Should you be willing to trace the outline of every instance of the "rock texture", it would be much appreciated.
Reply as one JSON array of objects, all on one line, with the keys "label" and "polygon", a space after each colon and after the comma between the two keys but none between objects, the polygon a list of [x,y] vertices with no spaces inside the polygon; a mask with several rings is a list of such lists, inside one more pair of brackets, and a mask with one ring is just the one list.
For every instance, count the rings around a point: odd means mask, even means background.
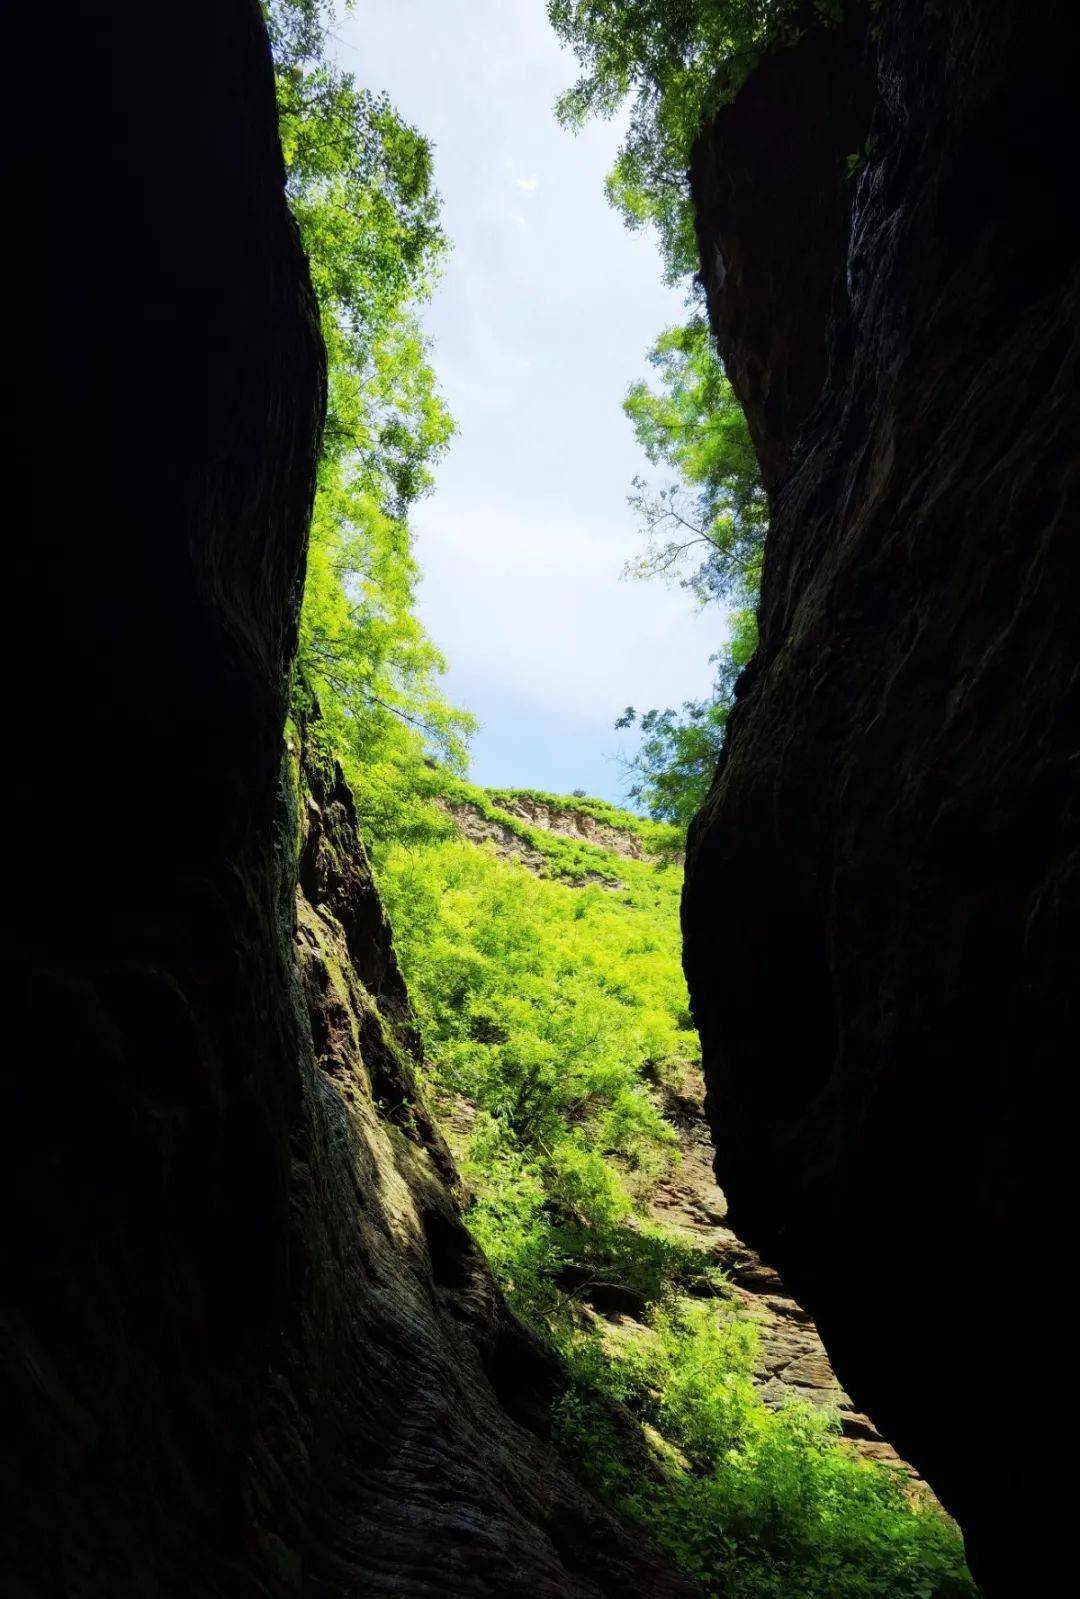
[{"label": "rock texture", "polygon": [[[777,1409],[794,1397],[823,1407],[839,1415],[843,1435],[859,1455],[902,1470],[916,1482],[918,1476],[864,1414],[858,1410],[836,1377],[820,1336],[808,1312],[789,1292],[779,1275],[727,1225],[728,1202],[713,1173],[714,1152],[703,1103],[704,1088],[698,1067],[687,1065],[679,1094],[667,1108],[679,1135],[680,1164],[660,1182],[651,1207],[653,1218],[699,1249],[726,1273],[736,1306],[758,1326],[759,1352],[755,1376],[766,1404]],[[918,1490],[926,1496],[925,1483]]]},{"label": "rock texture", "polygon": [[[989,1595],[1053,1591],[1044,1569],[1060,1549],[1052,1487],[1032,1463],[1050,1450],[1051,1416],[1014,1395],[1045,1363],[1040,1317],[1018,1309],[1011,1271],[1043,1281],[1064,1161],[1058,1087],[1077,1029],[1080,858],[1077,616],[1080,597],[1075,162],[1080,130],[1071,66],[1071,6],[892,1],[866,47],[874,100],[864,127],[865,66],[858,42],[820,35],[765,63],[695,148],[692,179],[712,322],[760,450],[774,510],[761,601],[761,650],[741,681],[720,772],[691,837],[684,911],[687,973],[703,1041],[718,1168],[735,1228],[774,1265],[815,1317],[845,1388],[928,1479],[965,1529],[974,1571]],[[807,183],[819,198],[820,229],[806,210]]]},{"label": "rock texture", "polygon": [[463,837],[476,844],[490,844],[501,859],[516,859],[533,872],[542,876],[549,866],[548,858],[538,849],[533,847],[508,823],[483,813],[478,807],[467,803],[457,803],[452,806],[441,807],[451,811],[456,827]]},{"label": "rock texture", "polygon": [[493,794],[494,802],[513,815],[532,825],[556,835],[585,841],[614,854],[634,859],[647,858],[640,839],[631,832],[600,820],[579,809],[542,800],[526,793],[518,794]]},{"label": "rock texture", "polygon": [[[4,1247],[0,1325],[0,1499],[5,1513],[2,1590],[25,1599],[315,1595],[594,1596],[690,1591],[586,1497],[543,1440],[561,1372],[509,1316],[452,1202],[453,1168],[412,1081],[418,1041],[346,790],[311,729],[293,731],[283,772],[282,736],[323,394],[322,352],[306,269],[285,204],[266,40],[256,0],[192,0],[182,19],[122,0],[65,7],[48,37],[48,99],[37,71],[14,75],[5,195],[20,232],[8,362],[16,400],[10,490],[27,492],[7,555],[9,656],[23,686],[11,709],[7,873],[0,968],[5,1026],[0,1161]],[[40,22],[23,7],[8,36],[14,60],[41,59]]]},{"label": "rock texture", "polygon": [[450,813],[462,837],[475,844],[489,843],[501,860],[515,859],[539,876],[550,875],[552,862],[541,846],[544,833],[585,843],[602,852],[589,857],[595,864],[595,871],[583,864],[576,882],[580,884],[592,882],[613,890],[623,886],[611,869],[611,855],[638,860],[647,859],[638,836],[566,808],[554,807],[525,798],[491,794],[484,807],[462,799],[450,803],[437,798],[438,807]]}]

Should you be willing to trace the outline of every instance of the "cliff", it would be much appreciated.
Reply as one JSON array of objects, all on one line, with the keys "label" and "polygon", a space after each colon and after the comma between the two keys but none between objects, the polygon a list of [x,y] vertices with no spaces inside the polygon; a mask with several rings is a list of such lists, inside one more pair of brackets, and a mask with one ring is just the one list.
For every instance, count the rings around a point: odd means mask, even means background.
[{"label": "cliff", "polygon": [[49,102],[42,108],[39,23],[25,12],[12,19],[13,93],[8,209],[19,225],[9,358],[15,407],[9,486],[20,503],[8,560],[8,649],[24,685],[13,708],[2,957],[5,1052],[0,1163],[5,1240],[0,1485],[6,1524],[3,1588],[19,1595],[539,1594],[687,1593],[570,1478],[543,1437],[561,1371],[511,1318],[455,1210],[453,1168],[415,1090],[416,1031],[344,785],[310,728],[282,740],[324,390],[322,348],[305,265],[285,203],[267,43],[256,0],[196,0],[179,18],[118,0],[66,7],[48,42]]},{"label": "cliff", "polygon": [[[988,1595],[1049,1591],[1057,1533],[1052,1483],[1031,1465],[1053,1446],[1051,1411],[1004,1397],[1015,1375],[1046,1364],[1040,1315],[1017,1309],[1009,1271],[1021,1260],[1026,1281],[1050,1272],[1063,1156],[1058,1086],[1075,1025],[1078,888],[1077,726],[1077,233],[1073,186],[1078,127],[1066,7],[895,2],[866,41],[821,33],[766,61],[697,142],[691,171],[705,283],[717,342],[748,415],[772,502],[756,658],[742,678],[718,775],[690,839],[684,910],[687,973],[703,1043],[718,1170],[735,1228],[772,1262],[815,1317],[844,1387],[927,1478],[964,1527],[974,1571]],[[1022,1409],[1023,1446],[1008,1413]]]}]

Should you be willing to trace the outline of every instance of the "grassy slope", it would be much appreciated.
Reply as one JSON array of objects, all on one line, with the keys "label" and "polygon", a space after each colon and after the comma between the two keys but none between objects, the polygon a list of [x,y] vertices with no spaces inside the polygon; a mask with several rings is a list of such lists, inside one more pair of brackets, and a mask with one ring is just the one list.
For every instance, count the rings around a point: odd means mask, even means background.
[{"label": "grassy slope", "polygon": [[[737,1314],[708,1258],[644,1219],[650,1189],[678,1152],[663,1110],[665,1086],[697,1052],[681,970],[678,913],[681,873],[672,861],[672,831],[595,800],[522,791],[484,792],[454,781],[442,789],[451,806],[467,805],[546,863],[537,874],[488,844],[466,842],[453,831],[384,853],[381,875],[403,961],[428,1042],[433,1099],[441,1110],[474,1197],[467,1217],[517,1310],[560,1348],[573,1376],[559,1419],[562,1441],[599,1492],[649,1529],[708,1592],[734,1599],[896,1599],[970,1594],[956,1536],[934,1511],[913,1506],[888,1472],[852,1458],[828,1418],[806,1406],[768,1412],[753,1386],[754,1330]],[[623,830],[662,859],[636,859],[533,825],[510,809],[523,799]]]}]

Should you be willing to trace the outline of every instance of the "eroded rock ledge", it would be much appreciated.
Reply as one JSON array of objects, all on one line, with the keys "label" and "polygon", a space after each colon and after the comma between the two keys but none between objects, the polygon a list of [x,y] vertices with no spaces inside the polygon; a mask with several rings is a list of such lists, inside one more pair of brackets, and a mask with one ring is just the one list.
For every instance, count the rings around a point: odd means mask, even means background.
[{"label": "eroded rock ledge", "polygon": [[1076,150],[1078,130],[1069,5],[890,3],[867,43],[821,34],[765,64],[698,143],[691,172],[710,310],[722,353],[748,413],[773,501],[757,657],[743,677],[718,778],[692,833],[684,908],[687,971],[704,1047],[718,1171],[737,1231],[774,1264],[815,1317],[845,1388],[928,1479],[965,1528],[975,1575],[992,1595],[1053,1591],[1049,1565],[1062,1548],[1052,1487],[1032,1463],[1052,1453],[1052,1414],[1016,1395],[1041,1366],[1042,1319],[1017,1309],[1010,1266],[1043,1281],[1064,1161],[1057,1087],[1077,1024],[1078,881],[1078,463]]}]

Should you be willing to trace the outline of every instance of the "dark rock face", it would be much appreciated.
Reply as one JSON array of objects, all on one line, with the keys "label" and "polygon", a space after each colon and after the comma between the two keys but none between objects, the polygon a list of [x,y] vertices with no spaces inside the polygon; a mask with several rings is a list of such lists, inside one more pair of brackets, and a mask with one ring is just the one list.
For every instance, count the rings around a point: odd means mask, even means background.
[{"label": "dark rock face", "polygon": [[769,58],[740,94],[737,114],[726,113],[695,149],[692,177],[703,276],[726,369],[745,410],[766,485],[771,490],[784,474],[793,446],[823,388],[831,353],[825,333],[843,306],[845,253],[851,218],[851,187],[842,181],[846,152],[857,153],[865,139],[873,103],[874,76],[865,41],[837,31],[810,34],[798,47]]},{"label": "dark rock face", "polygon": [[[0,1163],[5,1244],[2,1495],[9,1532],[4,1574],[18,1593],[224,1592],[289,1554],[297,1522],[285,1513],[303,1483],[301,1434],[280,1335],[295,1302],[298,1263],[290,1254],[290,1131],[300,1113],[301,1016],[291,1003],[288,924],[281,918],[286,842],[278,798],[282,721],[322,407],[322,351],[307,273],[283,197],[266,38],[256,4],[196,1],[178,21],[121,1],[65,7],[49,45],[48,111],[40,75],[20,72],[7,203],[18,228],[20,291],[13,299],[11,367],[17,411],[9,475],[27,494],[6,554],[8,646],[27,683],[7,788],[9,871],[3,914],[4,1109]],[[41,35],[14,17],[13,57],[28,63],[42,53]]]},{"label": "dark rock face", "polygon": [[[844,1385],[962,1521],[978,1579],[993,1595],[1051,1591],[1039,1578],[1056,1540],[1046,1478],[1032,1468],[1050,1428],[1022,1406],[1025,1445],[1002,1419],[1003,1385],[1044,1364],[1038,1318],[1017,1310],[1008,1274],[1019,1258],[1038,1280],[1060,1161],[1057,1083],[1076,1033],[1080,898],[1077,615],[1080,596],[1075,165],[1080,128],[1070,61],[1072,7],[894,2],[868,51],[877,80],[868,147],[854,181],[844,176],[865,90],[858,48],[816,38],[765,65],[697,145],[692,176],[712,320],[762,454],[774,506],[761,609],[761,650],[741,683],[722,766],[692,835],[684,909],[687,969],[705,1054],[718,1168],[736,1229],[774,1263],[815,1317]],[[823,225],[807,226],[807,162]],[[769,198],[773,218],[754,233],[758,185]]]},{"label": "dark rock face", "polygon": [[62,7],[42,58],[41,19],[23,7],[7,38],[15,62],[6,193],[21,281],[9,303],[10,491],[26,490],[6,556],[8,652],[23,689],[12,701],[2,968],[5,1049],[0,1147],[3,1228],[0,1492],[5,1524],[3,1591],[27,1596],[374,1594],[676,1595],[687,1591],[590,1501],[543,1441],[561,1373],[508,1314],[449,1197],[454,1172],[412,1082],[418,1039],[341,776],[295,736],[282,771],[282,734],[322,403],[322,349],[304,263],[284,201],[267,43],[255,0],[195,0],[180,13],[111,0]]}]

